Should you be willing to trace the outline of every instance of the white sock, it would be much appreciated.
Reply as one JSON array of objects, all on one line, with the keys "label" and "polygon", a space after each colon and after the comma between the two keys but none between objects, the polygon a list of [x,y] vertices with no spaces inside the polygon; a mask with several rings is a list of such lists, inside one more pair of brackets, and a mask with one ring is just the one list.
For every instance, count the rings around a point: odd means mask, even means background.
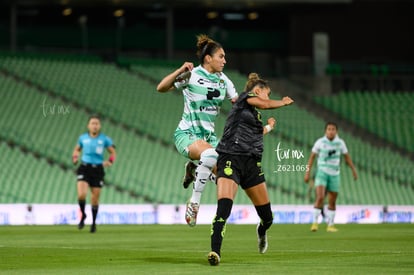
[{"label": "white sock", "polygon": [[193,185],[193,189],[192,196],[190,200],[190,202],[200,204],[202,192],[204,191],[207,181],[211,173],[210,169],[202,165],[199,165],[196,170],[196,178]]},{"label": "white sock", "polygon": [[214,148],[209,148],[205,150],[200,154],[200,159],[199,164],[196,169],[195,174],[196,177],[193,186],[193,192],[191,197],[190,202],[200,204],[201,199],[201,195],[205,188],[206,184],[210,177],[212,168],[216,165],[218,155]]},{"label": "white sock", "polygon": [[328,226],[333,226],[334,224],[334,220],[336,212],[335,210],[329,210],[328,208],[327,212],[328,224]]},{"label": "white sock", "polygon": [[318,219],[320,214],[321,214],[321,209],[317,208],[314,208],[313,215],[313,223],[318,223]]}]

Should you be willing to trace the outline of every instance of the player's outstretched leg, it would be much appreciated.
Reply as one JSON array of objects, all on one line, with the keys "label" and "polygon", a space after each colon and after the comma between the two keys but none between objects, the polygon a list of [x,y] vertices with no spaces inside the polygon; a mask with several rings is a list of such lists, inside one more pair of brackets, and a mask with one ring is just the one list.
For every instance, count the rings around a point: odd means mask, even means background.
[{"label": "player's outstretched leg", "polygon": [[214,148],[208,148],[201,153],[200,157],[200,161],[195,171],[195,178],[192,195],[186,206],[187,206],[185,216],[188,225],[192,227],[196,225],[196,221],[202,194],[205,188],[207,182],[212,172],[213,167],[216,165],[218,155]]}]

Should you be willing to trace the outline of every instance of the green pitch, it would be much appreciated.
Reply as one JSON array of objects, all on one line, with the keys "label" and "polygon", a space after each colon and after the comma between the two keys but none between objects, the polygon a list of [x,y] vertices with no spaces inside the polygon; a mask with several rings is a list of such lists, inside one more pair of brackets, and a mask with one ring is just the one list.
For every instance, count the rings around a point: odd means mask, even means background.
[{"label": "green pitch", "polygon": [[258,254],[255,232],[255,225],[236,225],[228,224],[223,246],[220,266],[210,266],[206,258],[210,248],[209,241],[210,228],[206,225],[199,225],[193,228],[183,225],[99,225],[97,233],[91,234],[87,225],[81,232],[74,226],[0,226],[0,274],[302,274],[414,274],[414,224],[393,224],[363,225],[353,224],[337,226],[340,231],[336,233],[326,233],[324,224],[320,226],[320,232],[309,232],[310,225],[273,225],[268,234],[269,248],[266,254]]}]

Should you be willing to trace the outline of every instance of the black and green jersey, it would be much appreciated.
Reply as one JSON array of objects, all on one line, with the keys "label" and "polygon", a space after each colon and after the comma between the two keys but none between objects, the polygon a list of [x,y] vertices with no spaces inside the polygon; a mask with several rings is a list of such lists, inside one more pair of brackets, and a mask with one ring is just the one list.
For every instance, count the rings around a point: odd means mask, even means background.
[{"label": "black and green jersey", "polygon": [[261,158],[263,151],[263,130],[261,114],[254,106],[250,105],[247,101],[248,98],[257,96],[252,92],[243,92],[240,96],[231,110],[227,119],[223,135],[216,149],[217,152],[238,155],[252,156]]}]

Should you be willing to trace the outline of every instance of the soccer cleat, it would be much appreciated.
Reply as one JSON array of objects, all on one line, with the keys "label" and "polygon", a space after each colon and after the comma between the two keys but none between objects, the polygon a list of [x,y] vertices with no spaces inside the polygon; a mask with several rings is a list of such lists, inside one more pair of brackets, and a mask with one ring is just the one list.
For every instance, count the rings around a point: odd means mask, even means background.
[{"label": "soccer cleat", "polygon": [[186,190],[188,188],[190,184],[194,181],[195,177],[195,170],[197,167],[198,166],[191,161],[188,161],[185,165],[185,174],[183,178],[183,186]]},{"label": "soccer cleat", "polygon": [[191,76],[191,71],[186,70],[186,71],[178,75],[175,80],[174,84],[175,88],[183,87],[184,85],[188,83]]},{"label": "soccer cleat", "polygon": [[83,215],[78,225],[78,228],[79,230],[84,228],[85,223],[84,222],[86,218],[86,215]]},{"label": "soccer cleat", "polygon": [[194,227],[196,224],[197,215],[199,210],[199,204],[197,203],[193,203],[189,201],[188,201],[186,205],[186,209],[185,218],[187,223],[190,227]]},{"label": "soccer cleat", "polygon": [[332,225],[333,226],[328,226],[327,228],[327,232],[336,232],[339,230],[336,228]]},{"label": "soccer cleat", "polygon": [[94,224],[92,224],[90,229],[90,233],[95,233],[96,231],[96,225]]},{"label": "soccer cleat", "polygon": [[213,251],[208,254],[208,263],[209,261],[210,265],[215,266],[219,264],[220,262],[220,256],[215,252]]},{"label": "soccer cleat", "polygon": [[258,247],[259,253],[263,254],[264,253],[267,251],[268,246],[267,235],[259,236],[258,230],[260,225],[261,224],[258,224],[256,229],[258,241]]},{"label": "soccer cleat", "polygon": [[313,223],[311,227],[311,231],[314,232],[316,232],[318,229],[318,224],[317,223]]}]

